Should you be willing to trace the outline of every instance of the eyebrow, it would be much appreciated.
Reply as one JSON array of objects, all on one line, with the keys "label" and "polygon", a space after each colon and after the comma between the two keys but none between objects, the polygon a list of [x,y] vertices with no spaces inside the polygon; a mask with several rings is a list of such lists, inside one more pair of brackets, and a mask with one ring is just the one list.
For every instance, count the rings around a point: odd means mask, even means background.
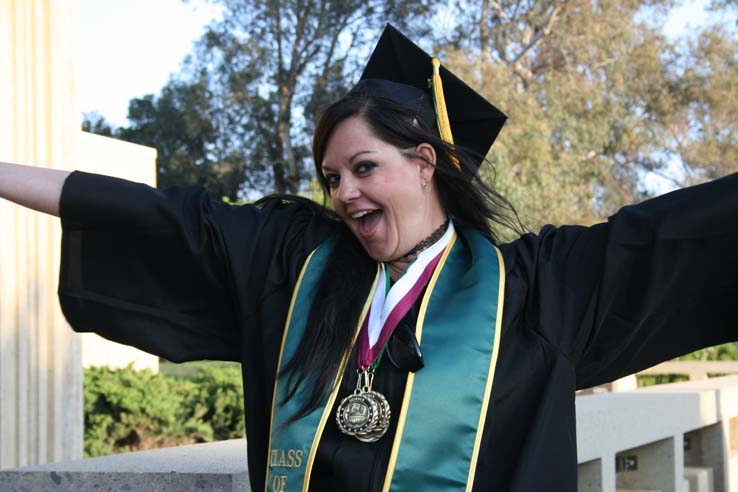
[{"label": "eyebrow", "polygon": [[[375,151],[369,150],[362,150],[357,152],[348,159],[348,162],[351,163],[358,157],[363,154],[372,153],[376,152]],[[332,168],[323,164],[321,167],[324,171],[327,170],[332,170]]]}]

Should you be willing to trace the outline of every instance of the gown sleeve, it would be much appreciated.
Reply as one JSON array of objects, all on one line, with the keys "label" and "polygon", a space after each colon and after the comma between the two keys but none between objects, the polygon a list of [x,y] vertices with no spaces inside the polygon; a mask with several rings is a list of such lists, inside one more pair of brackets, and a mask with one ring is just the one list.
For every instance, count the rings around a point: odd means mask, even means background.
[{"label": "gown sleeve", "polygon": [[528,235],[517,241],[516,254],[528,287],[525,304],[525,324],[557,348],[571,363],[576,373],[576,388],[584,388],[610,381],[694,350],[738,339],[738,173],[706,184],[673,192],[637,205],[624,207],[606,222],[589,227],[545,227],[538,236]]},{"label": "gown sleeve", "polygon": [[82,332],[93,331],[109,339],[136,347],[176,362],[199,359],[240,360],[243,339],[258,328],[243,321],[258,318],[249,314],[259,309],[259,299],[293,280],[306,256],[322,240],[324,232],[313,213],[302,205],[276,205],[259,208],[250,205],[232,206],[210,198],[206,190],[198,187],[177,187],[162,191],[142,184],[104,176],[75,172],[65,181],[60,204],[63,231],[59,291],[62,310],[73,329]]}]

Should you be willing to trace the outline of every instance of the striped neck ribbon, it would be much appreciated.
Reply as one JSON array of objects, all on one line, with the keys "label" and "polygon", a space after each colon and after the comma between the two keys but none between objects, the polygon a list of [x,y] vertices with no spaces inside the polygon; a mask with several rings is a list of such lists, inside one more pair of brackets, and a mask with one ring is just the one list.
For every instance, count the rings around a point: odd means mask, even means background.
[{"label": "striped neck ribbon", "polygon": [[384,347],[397,325],[412,307],[428,283],[445,249],[452,240],[454,233],[453,221],[449,221],[447,229],[442,237],[435,243],[420,253],[394,285],[390,286],[390,281],[386,264],[382,263],[380,267],[380,279],[385,278],[385,289],[377,285],[369,311],[364,321],[359,339],[358,356],[358,368],[363,369],[372,368],[378,361]]}]

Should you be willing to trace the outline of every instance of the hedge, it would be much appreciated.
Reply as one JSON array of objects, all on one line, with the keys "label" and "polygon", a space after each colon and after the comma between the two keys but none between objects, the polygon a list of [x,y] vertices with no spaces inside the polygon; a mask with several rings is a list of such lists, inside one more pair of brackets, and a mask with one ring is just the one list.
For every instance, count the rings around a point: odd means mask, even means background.
[{"label": "hedge", "polygon": [[[686,361],[731,360],[738,360],[738,344],[733,342],[705,348],[679,357],[673,360]],[[679,382],[688,380],[688,376],[681,374],[659,374],[655,375],[637,375],[639,387]]]},{"label": "hedge", "polygon": [[179,378],[154,373],[150,370],[112,369],[102,367],[85,369],[84,376],[84,453],[86,457],[98,456],[130,451],[243,437],[245,432],[241,375],[238,367],[199,368],[196,375],[189,379]]}]

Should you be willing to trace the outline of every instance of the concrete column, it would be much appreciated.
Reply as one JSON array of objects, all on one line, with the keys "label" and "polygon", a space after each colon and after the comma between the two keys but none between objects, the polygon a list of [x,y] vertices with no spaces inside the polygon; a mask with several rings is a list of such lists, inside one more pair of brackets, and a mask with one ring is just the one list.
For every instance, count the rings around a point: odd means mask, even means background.
[{"label": "concrete column", "polygon": [[[722,422],[719,422],[684,434],[684,453],[685,473],[690,479],[690,484],[696,480],[700,481],[703,473],[697,470],[710,470],[708,478],[710,485],[708,489],[712,492],[728,492],[726,477],[726,466],[728,459],[725,440],[728,436],[724,434]],[[694,491],[690,485],[690,492]],[[688,467],[691,471],[687,473]]]},{"label": "concrete column", "polygon": [[628,491],[684,492],[685,488],[683,473],[684,466],[681,435],[679,439],[671,438],[662,440],[627,450],[615,457],[623,463],[623,469],[616,474],[617,490]]},{"label": "concrete column", "polygon": [[[0,201],[0,467],[19,466],[81,457],[83,429],[82,410],[82,376],[79,339],[65,323],[56,299],[60,234],[58,220]],[[75,93],[75,60],[78,54],[79,8],[78,0],[0,0],[0,160],[60,168],[68,167],[74,162],[80,125],[80,114]]]}]

